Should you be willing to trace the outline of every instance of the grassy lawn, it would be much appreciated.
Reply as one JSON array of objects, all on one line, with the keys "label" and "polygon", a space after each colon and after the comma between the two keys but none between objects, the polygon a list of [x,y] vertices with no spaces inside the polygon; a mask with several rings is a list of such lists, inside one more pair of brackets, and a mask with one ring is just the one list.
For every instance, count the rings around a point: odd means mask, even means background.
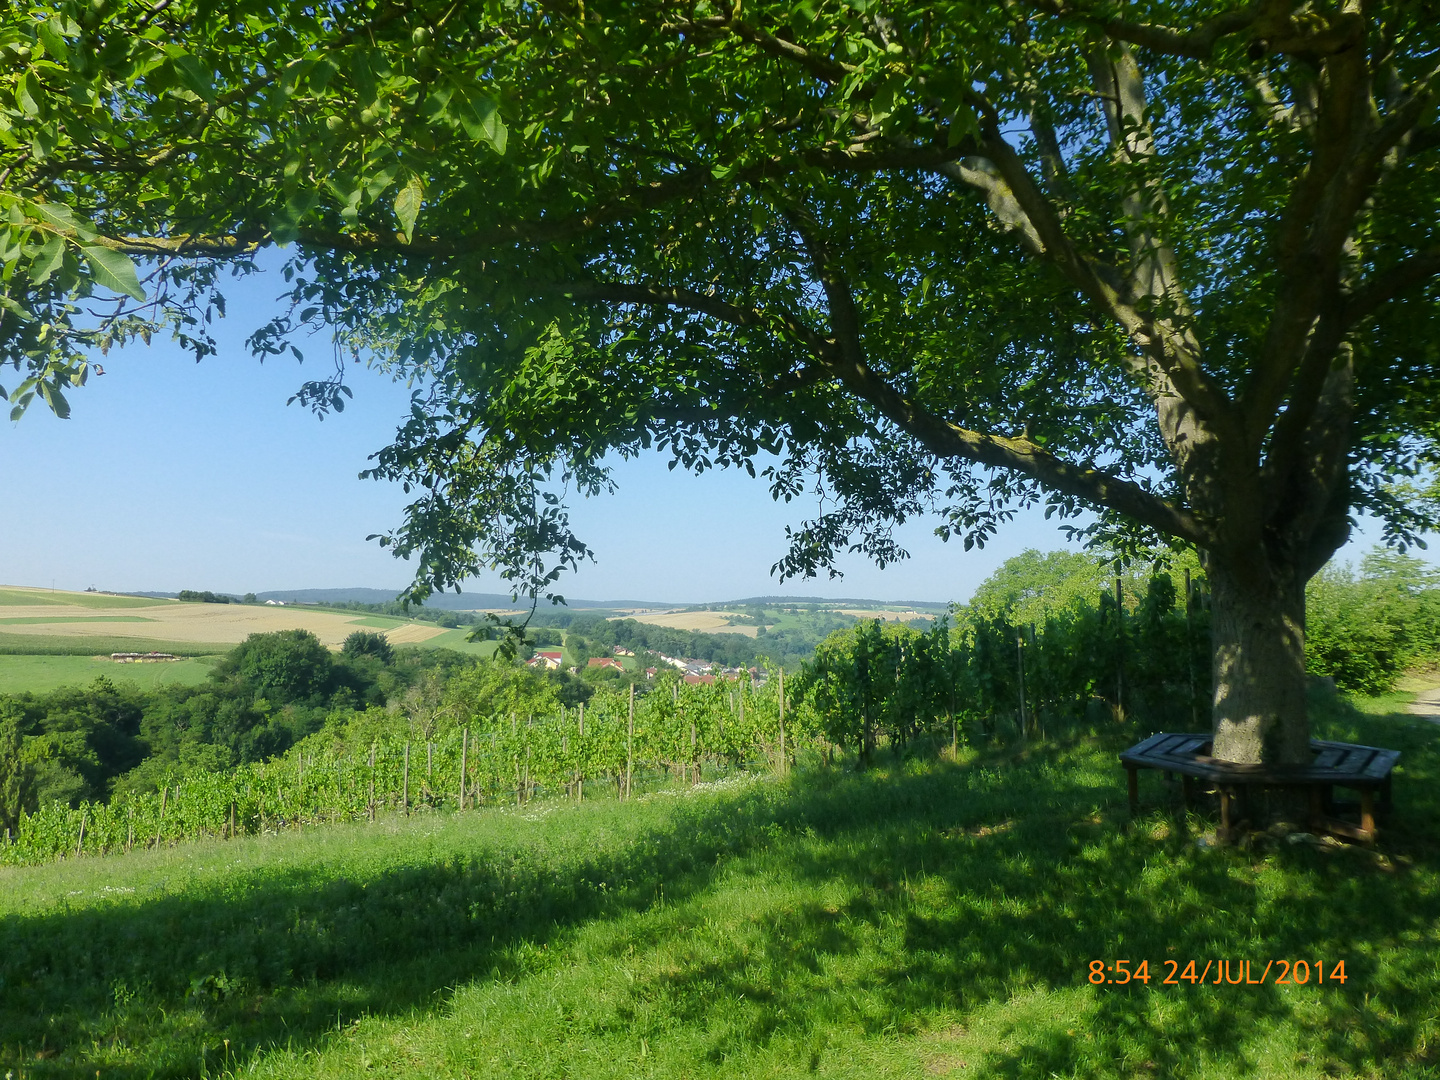
[{"label": "grassy lawn", "polygon": [[[1206,823],[1166,807],[1158,777],[1143,790],[1152,807],[1130,824],[1115,752],[1137,733],[1115,731],[947,762],[895,763],[866,775],[816,769],[783,781],[755,779],[689,795],[399,819],[0,871],[0,1069],[21,1078],[61,1076],[452,1077],[1392,1077],[1440,1075],[1440,848],[1436,844],[1440,727],[1323,702],[1319,733],[1402,749],[1395,819],[1375,851],[1294,843],[1221,850],[1194,842]],[[1345,960],[1344,984],[1161,986],[1166,961],[1250,960],[1255,976],[1269,959]],[[1090,961],[1148,960],[1150,984],[1091,986]]]},{"label": "grassy lawn", "polygon": [[0,694],[29,692],[42,693],[67,685],[84,685],[102,674],[115,682],[128,681],[148,690],[164,684],[197,685],[205,679],[213,668],[215,657],[192,658],[166,663],[122,664],[89,656],[42,655],[0,655]]},{"label": "grassy lawn", "polygon": [[443,633],[415,643],[416,648],[442,648],[483,657],[492,656],[498,646],[498,641],[482,641],[472,642],[465,639],[472,628],[467,627],[447,630]]}]

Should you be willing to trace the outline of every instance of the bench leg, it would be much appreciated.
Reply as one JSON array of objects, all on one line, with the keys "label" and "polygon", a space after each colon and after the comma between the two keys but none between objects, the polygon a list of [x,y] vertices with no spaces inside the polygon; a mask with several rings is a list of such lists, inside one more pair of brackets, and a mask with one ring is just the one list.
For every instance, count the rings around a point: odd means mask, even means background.
[{"label": "bench leg", "polygon": [[1373,840],[1375,835],[1374,805],[1375,799],[1374,789],[1368,787],[1361,790],[1361,819],[1360,823],[1362,831],[1366,833],[1369,840]]},{"label": "bench leg", "polygon": [[1194,796],[1194,778],[1185,774],[1182,778],[1182,799],[1184,807],[1188,812],[1192,807]]},{"label": "bench leg", "polygon": [[1325,805],[1324,786],[1316,784],[1308,786],[1309,802],[1309,824],[1312,829],[1322,828],[1325,817]]},{"label": "bench leg", "polygon": [[1139,801],[1138,790],[1138,770],[1132,766],[1127,766],[1127,789],[1130,813],[1132,817],[1137,814]]},{"label": "bench leg", "polygon": [[1219,797],[1221,818],[1220,835],[1221,840],[1228,843],[1231,839],[1231,790],[1220,785],[1217,789]]}]

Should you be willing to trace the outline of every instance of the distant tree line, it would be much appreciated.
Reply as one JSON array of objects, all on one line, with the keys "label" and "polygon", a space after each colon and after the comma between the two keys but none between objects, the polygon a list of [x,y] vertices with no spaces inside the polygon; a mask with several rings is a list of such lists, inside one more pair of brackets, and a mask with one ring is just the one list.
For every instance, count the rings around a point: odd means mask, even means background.
[{"label": "distant tree line", "polygon": [[223,604],[229,604],[233,602],[239,602],[238,599],[224,594],[217,594],[208,590],[202,591],[188,590],[178,592],[177,599],[183,602],[189,602]]},{"label": "distant tree line", "polygon": [[404,618],[430,622],[445,628],[456,628],[474,625],[485,617],[471,612],[445,610],[415,605],[407,606],[398,601],[375,603],[355,601],[325,601],[314,606],[332,609],[363,612],[398,618]]}]

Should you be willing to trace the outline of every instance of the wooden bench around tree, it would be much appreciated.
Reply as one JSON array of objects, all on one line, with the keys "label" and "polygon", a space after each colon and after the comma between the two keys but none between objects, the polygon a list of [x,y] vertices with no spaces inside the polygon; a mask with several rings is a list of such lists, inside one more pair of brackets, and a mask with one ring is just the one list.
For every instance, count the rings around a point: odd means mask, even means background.
[{"label": "wooden bench around tree", "polygon": [[[1377,792],[1381,811],[1391,809],[1391,775],[1400,755],[1399,751],[1373,747],[1311,739],[1313,759],[1309,765],[1283,766],[1243,765],[1211,758],[1212,738],[1209,733],[1157,733],[1120,754],[1120,762],[1127,769],[1129,802],[1132,815],[1138,810],[1138,770],[1155,769],[1182,776],[1185,805],[1191,805],[1195,779],[1213,784],[1220,800],[1221,836],[1233,839],[1237,796],[1243,796],[1248,807],[1249,792],[1255,788],[1303,788],[1308,794],[1310,828],[1371,843],[1376,835],[1375,817]],[[1336,817],[1333,788],[1344,787],[1360,792],[1359,825]]]}]

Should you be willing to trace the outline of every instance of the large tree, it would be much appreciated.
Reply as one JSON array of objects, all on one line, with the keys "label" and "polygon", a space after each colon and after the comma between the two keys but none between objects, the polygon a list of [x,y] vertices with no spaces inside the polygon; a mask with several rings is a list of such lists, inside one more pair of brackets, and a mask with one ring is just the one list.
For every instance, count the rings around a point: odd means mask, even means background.
[{"label": "large tree", "polygon": [[[1214,591],[1215,754],[1234,761],[1298,761],[1308,754],[1304,691],[1304,585],[1344,540],[1355,511],[1378,513],[1401,542],[1435,524],[1421,488],[1436,454],[1440,27],[1420,0],[1008,0],[732,2],[449,0],[283,4],[261,0],[51,0],[5,16],[0,118],[5,284],[0,340],[25,382],[8,388],[19,409],[37,395],[64,412],[64,386],[84,380],[95,349],[168,323],[203,357],[226,266],[251,270],[263,247],[285,246],[293,309],[255,333],[258,352],[282,352],[302,331],[331,327],[340,357],[354,354],[418,381],[414,408],[373,471],[419,488],[402,526],[381,540],[420,558],[415,597],[490,563],[542,593],[586,550],[569,529],[562,494],[606,488],[605,455],[661,447],[685,468],[760,467],[777,498],[819,489],[824,512],[792,534],[782,573],[814,573],[849,546],[883,562],[900,556],[890,526],[935,509],[970,547],[1018,505],[1042,501],[1066,515],[1098,508],[1101,527],[1197,547]],[[300,395],[319,408],[343,405],[343,367]]]}]

